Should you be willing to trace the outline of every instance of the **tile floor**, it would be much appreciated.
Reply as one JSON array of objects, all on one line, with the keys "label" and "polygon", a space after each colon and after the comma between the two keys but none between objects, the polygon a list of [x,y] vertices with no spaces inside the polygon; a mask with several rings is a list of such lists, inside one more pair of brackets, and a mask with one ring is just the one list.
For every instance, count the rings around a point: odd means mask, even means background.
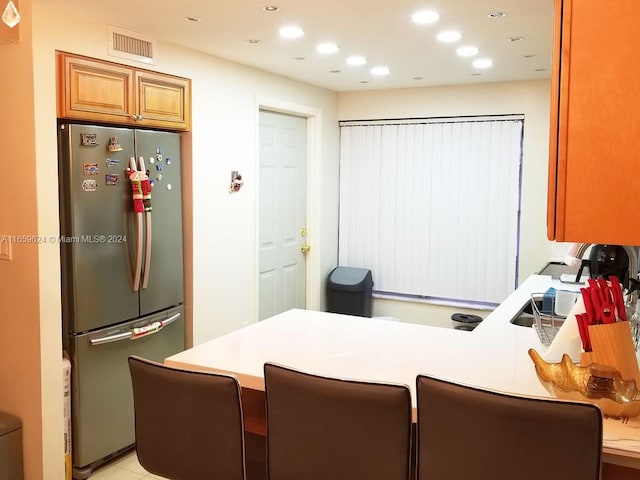
[{"label": "tile floor", "polygon": [[94,471],[90,477],[90,480],[163,480],[163,477],[159,477],[151,474],[144,470],[138,461],[134,450],[110,461]]}]

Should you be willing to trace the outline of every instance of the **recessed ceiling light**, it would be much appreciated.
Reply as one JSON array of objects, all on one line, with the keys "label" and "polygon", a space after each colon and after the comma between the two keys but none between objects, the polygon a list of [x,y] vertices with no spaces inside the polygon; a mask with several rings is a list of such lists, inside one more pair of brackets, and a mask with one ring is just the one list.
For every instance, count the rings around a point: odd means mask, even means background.
[{"label": "recessed ceiling light", "polygon": [[389,68],[384,66],[379,66],[371,69],[371,74],[377,76],[384,76],[389,74],[390,72]]},{"label": "recessed ceiling light", "polygon": [[293,57],[294,60],[301,61],[305,60],[305,57],[301,56],[296,56],[298,57]]},{"label": "recessed ceiling light", "polygon": [[328,42],[324,42],[326,43],[321,43],[316,46],[316,50],[318,53],[329,54],[337,52],[339,48],[336,44]]},{"label": "recessed ceiling light", "polygon": [[461,39],[461,33],[456,31],[444,31],[437,34],[437,39],[441,42],[446,43],[450,43],[455,42]]},{"label": "recessed ceiling light", "polygon": [[189,17],[185,17],[185,20],[191,22],[197,23],[202,21],[202,19],[201,17],[193,16],[187,16]]},{"label": "recessed ceiling light", "polygon": [[420,81],[418,80],[423,80],[424,78],[425,77],[415,76],[417,77],[413,77],[413,80]]},{"label": "recessed ceiling light", "polygon": [[263,10],[267,12],[275,12],[279,11],[280,8],[277,6],[273,5],[263,6]]},{"label": "recessed ceiling light", "polygon": [[467,57],[476,55],[479,51],[477,47],[473,46],[461,46],[463,47],[459,47],[456,51],[457,55],[463,57]]},{"label": "recessed ceiling light", "polygon": [[526,54],[525,53],[524,58],[533,58],[537,56],[537,54]]},{"label": "recessed ceiling light", "polygon": [[334,74],[341,73],[341,70],[330,70],[329,72]]},{"label": "recessed ceiling light", "polygon": [[485,58],[480,58],[482,59],[477,59],[472,62],[472,63],[475,68],[484,69],[489,68],[493,65],[493,61],[491,59]]},{"label": "recessed ceiling light", "polygon": [[356,66],[363,65],[367,63],[367,61],[365,57],[356,55],[357,56],[351,56],[346,59],[346,63],[349,65]]},{"label": "recessed ceiling light", "polygon": [[472,73],[471,76],[482,76],[482,73],[476,72],[474,73]]},{"label": "recessed ceiling light", "polygon": [[251,39],[247,40],[248,43],[253,44],[258,44],[262,42],[261,40],[257,39]]},{"label": "recessed ceiling light", "polygon": [[359,82],[359,83],[363,84],[367,84],[370,82],[367,80],[362,80],[360,81]]},{"label": "recessed ceiling light", "polygon": [[505,12],[492,12],[488,14],[488,17],[493,18],[503,18],[507,15],[506,14]]},{"label": "recessed ceiling light", "polygon": [[282,37],[290,39],[298,38],[304,35],[304,31],[300,27],[294,26],[285,26],[280,28],[279,32]]},{"label": "recessed ceiling light", "polygon": [[524,40],[524,37],[522,36],[511,36],[507,39],[511,42],[516,42]]},{"label": "recessed ceiling light", "polygon": [[411,17],[413,22],[419,24],[426,24],[435,23],[441,17],[436,11],[422,10],[414,12]]},{"label": "recessed ceiling light", "polygon": [[547,68],[536,68],[535,70],[536,72],[540,72],[547,71]]}]

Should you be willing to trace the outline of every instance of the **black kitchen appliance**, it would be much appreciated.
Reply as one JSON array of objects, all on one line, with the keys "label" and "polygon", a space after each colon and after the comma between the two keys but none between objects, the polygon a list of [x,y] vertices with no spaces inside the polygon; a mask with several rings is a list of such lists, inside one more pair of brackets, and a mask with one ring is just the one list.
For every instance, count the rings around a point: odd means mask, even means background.
[{"label": "black kitchen appliance", "polygon": [[629,265],[630,261],[628,253],[623,246],[603,244],[598,244],[592,246],[589,256],[591,276],[594,278],[601,276],[607,279],[612,275],[617,277],[625,288],[628,286],[629,278]]}]

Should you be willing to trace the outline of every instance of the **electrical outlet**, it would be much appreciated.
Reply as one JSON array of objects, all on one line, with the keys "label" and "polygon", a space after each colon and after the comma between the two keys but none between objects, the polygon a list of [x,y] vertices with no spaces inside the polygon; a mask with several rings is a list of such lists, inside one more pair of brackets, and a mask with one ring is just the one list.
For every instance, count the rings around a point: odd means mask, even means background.
[{"label": "electrical outlet", "polygon": [[0,235],[0,260],[5,260],[9,261],[12,260],[12,245],[10,237],[6,235]]}]

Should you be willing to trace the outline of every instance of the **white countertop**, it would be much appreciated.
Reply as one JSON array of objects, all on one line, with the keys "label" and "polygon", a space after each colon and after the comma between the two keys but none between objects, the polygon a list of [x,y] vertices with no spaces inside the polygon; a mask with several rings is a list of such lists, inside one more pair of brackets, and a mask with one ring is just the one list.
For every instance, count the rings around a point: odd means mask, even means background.
[{"label": "white countertop", "polygon": [[[531,293],[545,292],[549,288],[573,288],[547,276],[532,275],[472,332],[377,319],[303,310],[291,310],[169,357],[165,363],[178,367],[230,372],[237,376],[242,386],[258,390],[264,390],[263,366],[266,361],[282,364],[313,373],[344,378],[400,383],[408,385],[414,395],[416,376],[421,373],[471,385],[518,394],[549,397],[550,395],[537,378],[528,350],[533,347],[542,354],[545,350],[534,329],[511,324],[510,320],[529,302]],[[618,420],[605,419],[604,450],[614,463],[620,463],[618,456],[635,458],[631,464],[640,469],[640,422],[633,418],[627,425]]]}]

